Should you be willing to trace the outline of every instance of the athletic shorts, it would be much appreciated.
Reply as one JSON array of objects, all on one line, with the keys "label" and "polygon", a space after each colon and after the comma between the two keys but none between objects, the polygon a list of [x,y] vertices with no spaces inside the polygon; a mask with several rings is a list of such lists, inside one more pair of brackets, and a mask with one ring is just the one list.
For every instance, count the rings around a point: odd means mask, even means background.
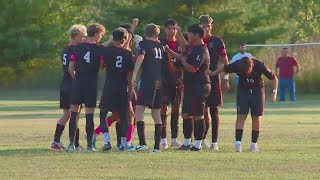
[{"label": "athletic shorts", "polygon": [[141,81],[140,87],[137,98],[137,105],[148,107],[152,109],[160,109],[162,104],[162,98],[161,85],[159,82],[159,86],[157,89],[155,84],[149,84],[142,82]]},{"label": "athletic shorts", "polygon": [[182,100],[182,90],[180,90],[177,86],[169,85],[164,85],[162,89],[163,90],[162,99],[162,104],[165,105],[171,105],[169,104],[176,105],[180,105]]},{"label": "athletic shorts", "polygon": [[249,109],[251,112],[251,116],[262,116],[264,112],[265,92],[264,88],[257,88],[251,89],[239,87],[237,91],[237,114],[243,114],[247,115],[249,113]]},{"label": "athletic shorts", "polygon": [[71,88],[72,84],[71,83],[69,84],[64,83],[60,85],[60,109],[70,109],[71,93]]},{"label": "athletic shorts", "polygon": [[222,93],[220,79],[212,79],[211,82],[211,91],[209,95],[206,100],[207,102],[207,106],[215,108],[223,105]]},{"label": "athletic shorts", "polygon": [[119,112],[123,110],[123,109],[127,109],[127,107],[129,103],[127,89],[111,88],[109,86],[109,88],[105,86],[103,90],[102,95],[99,106],[99,108],[110,112]]},{"label": "athletic shorts", "polygon": [[201,87],[185,87],[184,90],[184,95],[182,108],[182,112],[183,114],[187,114],[190,116],[203,116],[204,114],[204,110],[206,106],[206,99],[210,93],[211,89],[211,85],[209,83],[207,84],[206,84]]},{"label": "athletic shorts", "polygon": [[71,93],[71,103],[72,105],[76,105],[85,104],[85,107],[90,108],[94,108],[96,107],[97,95],[97,79],[91,79],[87,78],[89,79],[77,79],[73,81]]}]

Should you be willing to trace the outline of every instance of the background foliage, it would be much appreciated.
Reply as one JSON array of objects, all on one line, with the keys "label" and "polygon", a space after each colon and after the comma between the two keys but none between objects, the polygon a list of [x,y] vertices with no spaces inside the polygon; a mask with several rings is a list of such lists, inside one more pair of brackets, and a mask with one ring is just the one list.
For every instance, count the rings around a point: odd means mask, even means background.
[{"label": "background foliage", "polygon": [[[120,0],[80,0],[76,1],[68,0],[0,0],[0,56],[0,88],[57,88],[61,77],[59,55],[61,51],[68,42],[67,32],[70,26],[75,23],[89,24],[96,21],[104,24],[110,32],[121,23],[130,22],[132,18],[137,17],[141,20],[136,33],[141,35],[144,25],[152,22],[162,25],[167,18],[175,18],[185,31],[188,25],[197,22],[197,18],[202,14],[210,14],[214,20],[214,28],[213,33],[224,38],[230,59],[236,53],[238,44],[243,42],[252,44],[277,43],[289,43],[318,41],[320,33],[320,0],[267,0],[263,1],[239,0]],[[320,46],[308,46],[306,47],[295,47],[291,48],[293,55],[297,56],[304,68],[297,78],[298,92],[320,92],[320,75],[318,71],[320,65],[316,58],[320,56]],[[274,67],[276,59],[280,54],[279,48],[249,48],[250,52],[267,63],[270,67]]]}]

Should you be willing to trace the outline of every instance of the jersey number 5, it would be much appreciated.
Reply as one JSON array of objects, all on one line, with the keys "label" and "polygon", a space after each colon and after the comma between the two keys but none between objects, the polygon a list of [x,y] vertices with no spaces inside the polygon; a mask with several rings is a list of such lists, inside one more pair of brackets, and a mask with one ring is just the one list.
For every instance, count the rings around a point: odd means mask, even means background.
[{"label": "jersey number 5", "polygon": [[155,55],[156,53],[155,58],[158,59],[162,59],[162,53],[161,48],[155,48]]},{"label": "jersey number 5", "polygon": [[83,58],[86,60],[86,63],[90,63],[90,51],[88,51],[84,56]]},{"label": "jersey number 5", "polygon": [[67,59],[66,58],[67,54],[63,54],[63,65],[66,65],[67,63]]},{"label": "jersey number 5", "polygon": [[116,67],[118,68],[122,68],[122,64],[123,58],[122,56],[117,56],[116,59]]}]

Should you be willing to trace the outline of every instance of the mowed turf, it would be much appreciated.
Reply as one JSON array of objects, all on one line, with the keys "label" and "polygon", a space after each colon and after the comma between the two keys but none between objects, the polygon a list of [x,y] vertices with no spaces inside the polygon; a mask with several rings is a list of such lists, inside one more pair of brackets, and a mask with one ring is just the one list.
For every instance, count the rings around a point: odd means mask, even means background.
[{"label": "mowed turf", "polygon": [[[0,92],[0,179],[77,179],[237,179],[319,179],[320,175],[320,97],[316,95],[298,96],[298,101],[294,103],[288,102],[271,104],[267,101],[265,115],[262,122],[262,129],[259,141],[260,153],[249,153],[251,134],[251,120],[247,119],[243,141],[243,153],[234,153],[234,125],[236,117],[234,95],[225,96],[226,101],[224,107],[220,109],[221,126],[219,142],[220,152],[211,152],[207,150],[200,152],[179,152],[175,149],[171,149],[158,154],[153,154],[148,151],[131,153],[113,151],[109,153],[104,153],[100,151],[96,153],[66,153],[62,151],[52,151],[50,147],[57,119],[60,117],[56,92],[38,91],[34,92],[20,91]],[[153,122],[150,115],[150,110],[147,109],[145,119],[146,123],[147,143],[151,149],[153,143]],[[84,114],[82,114],[80,122],[81,144],[85,146]],[[61,139],[66,145],[68,142],[68,126]],[[116,147],[115,129],[111,126],[112,144]],[[182,124],[180,126],[179,140],[183,141]],[[103,144],[101,136],[98,143],[99,151]],[[96,113],[94,122],[98,125],[99,119]],[[137,144],[137,136],[135,132],[134,143]],[[208,134],[209,140],[211,139],[211,133]],[[170,130],[167,135],[170,137]]]}]

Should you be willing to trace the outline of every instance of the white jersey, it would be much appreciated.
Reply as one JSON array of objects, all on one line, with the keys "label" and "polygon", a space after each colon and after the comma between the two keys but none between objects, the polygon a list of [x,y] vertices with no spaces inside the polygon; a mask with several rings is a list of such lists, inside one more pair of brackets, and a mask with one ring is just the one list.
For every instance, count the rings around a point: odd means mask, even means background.
[{"label": "white jersey", "polygon": [[[239,60],[244,57],[248,57],[253,58],[253,57],[250,53],[244,52],[246,53],[239,53],[241,52],[237,53],[237,54],[233,56],[232,61],[231,59],[230,64],[235,62]],[[238,77],[238,75],[235,76]]]}]

